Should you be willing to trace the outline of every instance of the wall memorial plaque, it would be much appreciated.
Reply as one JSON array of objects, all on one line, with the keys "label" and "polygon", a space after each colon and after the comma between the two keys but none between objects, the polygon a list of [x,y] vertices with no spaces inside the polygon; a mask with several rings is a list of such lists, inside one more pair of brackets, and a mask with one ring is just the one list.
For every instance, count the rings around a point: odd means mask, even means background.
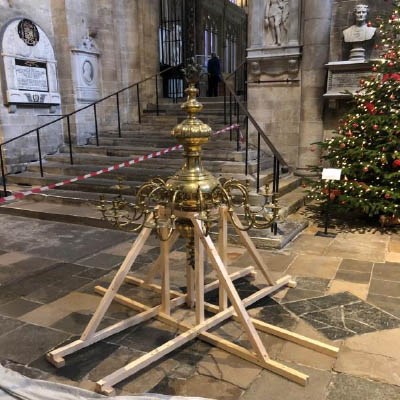
[{"label": "wall memorial plaque", "polygon": [[60,105],[60,97],[58,86],[56,67],[56,62],[53,49],[49,39],[43,30],[33,22],[27,19],[23,19],[19,18],[11,21],[3,28],[3,35],[1,39],[1,54],[4,68],[2,68],[4,87],[4,103],[9,106],[9,112],[16,112],[16,106],[20,104],[28,105],[32,103],[36,106],[38,103],[49,106],[51,112],[55,111],[54,105]]},{"label": "wall memorial plaque", "polygon": [[371,63],[363,61],[357,62],[344,61],[342,62],[332,62],[326,65],[328,69],[327,90],[323,97],[332,98],[351,98],[360,88],[360,80],[369,77],[371,74]]},{"label": "wall memorial plaque", "polygon": [[73,55],[73,73],[75,85],[75,89],[77,96],[77,100],[84,103],[91,102],[100,99],[99,79],[99,59],[100,53],[93,39],[88,35],[83,37],[81,42],[78,47],[71,50]]},{"label": "wall memorial plaque", "polygon": [[48,92],[48,84],[46,63],[31,61],[16,59],[15,62],[16,66],[15,67],[17,83],[19,90],[30,90],[35,91]]}]

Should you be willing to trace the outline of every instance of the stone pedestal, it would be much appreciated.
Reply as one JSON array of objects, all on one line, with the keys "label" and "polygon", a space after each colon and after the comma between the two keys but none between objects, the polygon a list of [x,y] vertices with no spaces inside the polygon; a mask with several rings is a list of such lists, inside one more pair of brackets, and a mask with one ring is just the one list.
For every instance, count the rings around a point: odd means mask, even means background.
[{"label": "stone pedestal", "polygon": [[[249,66],[248,89],[249,93],[248,100],[249,110],[283,156],[290,165],[296,165],[297,156],[300,92],[300,61],[302,53],[301,49],[300,22],[301,0],[284,1],[280,10],[274,9],[280,13],[277,17],[280,24],[276,28],[271,22],[271,14],[266,7],[272,3],[262,0],[253,0],[249,6],[250,35],[247,61]],[[277,37],[275,29],[279,29],[279,43],[276,41]]]}]

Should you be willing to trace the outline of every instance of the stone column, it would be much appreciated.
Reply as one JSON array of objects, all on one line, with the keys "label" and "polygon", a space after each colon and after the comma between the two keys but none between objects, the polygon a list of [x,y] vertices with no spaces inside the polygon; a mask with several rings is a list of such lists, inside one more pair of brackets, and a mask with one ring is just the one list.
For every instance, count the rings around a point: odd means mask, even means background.
[{"label": "stone column", "polygon": [[301,104],[300,127],[298,160],[296,173],[299,175],[309,175],[308,165],[318,165],[320,156],[317,150],[312,151],[311,147],[311,143],[322,140],[323,136],[323,123],[322,119],[323,103],[323,95],[325,91],[326,64],[329,58],[330,29],[332,10],[332,0],[307,0],[304,3],[303,56],[301,78]]}]

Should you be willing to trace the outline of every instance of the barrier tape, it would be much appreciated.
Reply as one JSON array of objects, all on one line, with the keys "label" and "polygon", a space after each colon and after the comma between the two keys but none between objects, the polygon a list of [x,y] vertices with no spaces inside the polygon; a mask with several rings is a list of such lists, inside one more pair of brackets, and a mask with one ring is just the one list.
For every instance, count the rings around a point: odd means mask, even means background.
[{"label": "barrier tape", "polygon": [[[100,169],[100,170],[82,175],[56,183],[41,187],[33,188],[30,190],[22,192],[16,192],[12,195],[5,197],[0,197],[0,204],[1,204],[15,200],[19,200],[24,198],[29,195],[41,193],[53,189],[72,183],[83,180],[126,167],[136,164],[145,160],[158,157],[172,151],[178,150],[182,148],[182,145],[177,145],[142,156],[108,167]],[[213,133],[213,136],[230,130],[239,128],[239,124],[234,124]],[[241,140],[243,139],[241,132],[240,134]]]}]

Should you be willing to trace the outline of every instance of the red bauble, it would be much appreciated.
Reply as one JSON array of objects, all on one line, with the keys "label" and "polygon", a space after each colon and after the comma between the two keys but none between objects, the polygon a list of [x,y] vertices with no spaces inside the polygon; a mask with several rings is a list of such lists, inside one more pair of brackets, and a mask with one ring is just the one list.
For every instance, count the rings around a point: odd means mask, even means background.
[{"label": "red bauble", "polygon": [[372,25],[373,24],[369,21],[367,24],[368,27],[371,27]]},{"label": "red bauble", "polygon": [[386,193],[384,196],[385,199],[390,199],[391,198],[391,194],[390,193]]},{"label": "red bauble", "polygon": [[343,149],[346,147],[346,144],[342,142],[342,144],[341,142],[339,146],[342,150]]},{"label": "red bauble", "polygon": [[348,130],[345,135],[348,137],[352,137],[353,135],[351,130]]},{"label": "red bauble", "polygon": [[360,79],[359,84],[360,82],[361,87],[362,86],[365,84],[365,80],[364,79]]},{"label": "red bauble", "polygon": [[372,67],[372,71],[375,72],[377,71],[377,67],[373,66],[375,67]]},{"label": "red bauble", "polygon": [[400,166],[400,159],[395,159],[392,164],[393,167],[395,168],[399,168]]},{"label": "red bauble", "polygon": [[354,123],[351,125],[355,128],[357,128],[359,126],[358,123]]},{"label": "red bauble", "polygon": [[376,113],[376,109],[374,104],[370,102],[366,102],[365,104],[364,102],[364,105],[367,110],[370,114],[374,114]]},{"label": "red bauble", "polygon": [[388,65],[389,67],[393,67],[394,65],[394,63],[393,62],[389,62]]},{"label": "red bauble", "polygon": [[364,172],[368,172],[369,170],[369,168],[368,167],[364,167],[363,170]]},{"label": "red bauble", "polygon": [[384,82],[390,79],[392,79],[396,81],[400,81],[400,74],[398,73],[393,73],[391,74],[384,74],[382,78],[382,82]]},{"label": "red bauble", "polygon": [[380,127],[376,124],[375,124],[371,127],[375,130],[378,130],[379,128]]}]

